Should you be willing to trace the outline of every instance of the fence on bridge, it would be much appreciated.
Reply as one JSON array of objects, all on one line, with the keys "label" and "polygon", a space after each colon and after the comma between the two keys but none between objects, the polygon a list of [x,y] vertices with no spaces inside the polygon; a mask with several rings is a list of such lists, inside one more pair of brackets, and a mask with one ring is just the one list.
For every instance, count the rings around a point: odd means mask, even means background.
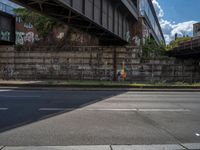
[{"label": "fence on bridge", "polygon": [[179,50],[177,51],[184,50],[190,50],[200,48],[200,37],[197,39],[196,39],[189,41],[180,43],[179,46],[174,48],[173,50]]},{"label": "fence on bridge", "polygon": [[198,59],[199,61],[200,57],[200,37],[189,41],[180,43],[178,47],[176,47],[172,50],[169,53],[170,56],[179,58],[188,59]]}]

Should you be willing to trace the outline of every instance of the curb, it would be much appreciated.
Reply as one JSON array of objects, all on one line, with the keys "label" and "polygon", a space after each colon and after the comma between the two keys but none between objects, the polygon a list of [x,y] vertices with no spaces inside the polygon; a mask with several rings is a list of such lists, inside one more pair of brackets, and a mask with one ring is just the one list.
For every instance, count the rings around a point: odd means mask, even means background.
[{"label": "curb", "polygon": [[90,145],[80,146],[33,146],[21,147],[7,146],[1,147],[0,146],[1,150],[147,150],[145,149],[152,150],[184,150],[188,149],[199,150],[200,148],[200,144],[198,143],[187,143],[183,144],[174,144],[156,145],[94,145],[88,146]]},{"label": "curb", "polygon": [[139,88],[130,88],[110,87],[79,87],[61,86],[34,86],[30,85],[26,86],[12,85],[8,85],[4,86],[0,85],[0,89],[4,89],[21,90],[52,90],[56,91],[60,90],[65,91],[113,91],[134,92],[200,92],[200,88],[166,88],[168,87],[162,88],[157,88],[155,87],[149,88],[150,87],[146,88],[143,87]]}]

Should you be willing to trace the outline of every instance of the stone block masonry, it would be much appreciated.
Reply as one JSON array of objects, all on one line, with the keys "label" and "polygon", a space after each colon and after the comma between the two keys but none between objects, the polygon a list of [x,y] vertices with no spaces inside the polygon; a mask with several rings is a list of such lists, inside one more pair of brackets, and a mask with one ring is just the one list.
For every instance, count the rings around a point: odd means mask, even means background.
[{"label": "stone block masonry", "polygon": [[32,49],[25,49],[17,50],[13,47],[0,46],[0,78],[8,80],[11,79],[38,80],[46,79],[65,80],[113,80],[117,78],[117,72],[122,70],[124,63],[127,71],[127,80],[135,82],[165,81],[171,82],[172,81],[177,81],[196,82],[200,81],[200,67],[198,61],[190,60],[160,59],[153,60],[149,59],[143,60],[140,59],[141,53],[139,49],[135,47],[102,47],[98,46],[90,47],[92,46],[70,47],[66,47],[58,50],[56,47],[39,47]]}]

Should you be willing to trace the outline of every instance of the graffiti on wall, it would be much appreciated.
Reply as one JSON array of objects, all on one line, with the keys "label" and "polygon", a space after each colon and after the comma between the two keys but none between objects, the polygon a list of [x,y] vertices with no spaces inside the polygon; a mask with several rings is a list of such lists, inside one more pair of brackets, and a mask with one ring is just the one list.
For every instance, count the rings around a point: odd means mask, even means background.
[{"label": "graffiti on wall", "polygon": [[129,42],[131,38],[130,32],[128,32],[130,31],[126,32],[124,36],[127,42]]},{"label": "graffiti on wall", "polygon": [[29,31],[31,32],[24,33],[26,32],[16,32],[16,44],[19,45],[24,45],[26,43],[32,43],[39,40],[38,35],[39,34],[34,34],[36,33]]},{"label": "graffiti on wall", "polygon": [[7,41],[10,41],[10,37],[11,33],[7,31],[1,31],[1,36],[0,34],[1,40]]},{"label": "graffiti on wall", "polygon": [[20,73],[16,72],[15,72],[14,68],[11,66],[5,66],[1,68],[0,69],[0,75],[2,79],[7,79],[5,80],[14,79],[16,77],[18,77],[16,76]]},{"label": "graffiti on wall", "polygon": [[24,23],[24,28],[29,29],[33,29],[33,25],[30,23]]},{"label": "graffiti on wall", "polygon": [[133,43],[137,46],[140,46],[141,41],[139,37],[139,35],[138,37],[137,35],[132,38]]}]

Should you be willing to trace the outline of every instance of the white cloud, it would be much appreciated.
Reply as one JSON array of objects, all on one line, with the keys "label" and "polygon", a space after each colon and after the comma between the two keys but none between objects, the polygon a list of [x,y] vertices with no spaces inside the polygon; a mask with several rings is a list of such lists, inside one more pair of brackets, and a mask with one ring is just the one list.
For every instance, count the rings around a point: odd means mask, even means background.
[{"label": "white cloud", "polygon": [[158,18],[162,18],[164,15],[164,11],[163,10],[157,1],[158,0],[152,0],[153,3],[158,16]]},{"label": "white cloud", "polygon": [[187,35],[192,36],[193,30],[193,24],[197,22],[198,21],[192,21],[194,20],[178,23],[176,25],[175,21],[172,22],[164,19],[164,11],[160,5],[157,0],[152,0],[153,3],[159,19],[161,27],[163,31],[165,39],[167,44],[174,39],[175,34],[176,34],[177,32],[178,36],[182,36]]}]

